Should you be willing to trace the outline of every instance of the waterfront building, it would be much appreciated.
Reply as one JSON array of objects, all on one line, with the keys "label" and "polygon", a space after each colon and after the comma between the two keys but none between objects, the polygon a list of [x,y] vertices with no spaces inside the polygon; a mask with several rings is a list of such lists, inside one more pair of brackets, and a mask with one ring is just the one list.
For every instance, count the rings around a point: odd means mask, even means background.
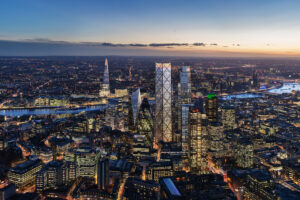
[{"label": "waterfront building", "polygon": [[115,92],[115,98],[125,97],[128,96],[128,89],[117,89],[116,87]]},{"label": "waterfront building", "polygon": [[110,90],[109,75],[109,70],[108,61],[106,57],[105,59],[105,65],[104,70],[103,81],[99,92],[99,96],[102,97],[108,97],[110,94]]}]

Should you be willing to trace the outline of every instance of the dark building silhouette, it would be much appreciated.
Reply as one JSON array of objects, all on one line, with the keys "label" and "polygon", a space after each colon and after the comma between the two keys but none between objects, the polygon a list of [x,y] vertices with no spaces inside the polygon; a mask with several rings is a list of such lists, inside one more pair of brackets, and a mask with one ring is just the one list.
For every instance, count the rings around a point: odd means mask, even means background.
[{"label": "dark building silhouette", "polygon": [[214,94],[208,94],[206,101],[205,108],[206,114],[209,122],[217,122],[218,120],[218,99],[216,95]]},{"label": "dark building silhouette", "polygon": [[106,159],[101,161],[100,160],[98,161],[97,172],[97,184],[99,189],[106,190],[109,182],[109,161],[110,160]]}]

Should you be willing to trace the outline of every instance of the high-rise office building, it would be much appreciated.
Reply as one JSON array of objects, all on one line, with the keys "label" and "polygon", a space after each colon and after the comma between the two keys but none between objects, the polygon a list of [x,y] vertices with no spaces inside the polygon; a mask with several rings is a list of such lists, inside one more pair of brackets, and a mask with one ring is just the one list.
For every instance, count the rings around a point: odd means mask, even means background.
[{"label": "high-rise office building", "polygon": [[139,111],[137,123],[137,129],[139,134],[145,136],[145,142],[146,146],[150,146],[150,148],[153,144],[153,121],[152,114],[151,110],[150,105],[147,98],[144,98]]},{"label": "high-rise office building", "polygon": [[190,104],[191,102],[192,95],[191,90],[191,79],[190,66],[185,66],[182,68],[182,72],[180,74],[180,82],[178,85],[178,97],[180,102],[184,104]]},{"label": "high-rise office building", "polygon": [[256,71],[254,71],[252,77],[253,84],[253,88],[257,88],[255,89],[259,88],[258,75]]},{"label": "high-rise office building", "polygon": [[253,160],[254,156],[253,153],[254,149],[253,144],[250,140],[244,139],[242,139],[238,141],[236,153],[236,161],[238,166],[244,168],[249,168],[253,167]]},{"label": "high-rise office building", "polygon": [[158,141],[171,142],[172,140],[172,107],[171,109],[172,103],[172,97],[171,74],[171,63],[156,63],[156,68],[155,91],[155,98],[156,102],[155,109],[155,143],[160,142]]},{"label": "high-rise office building", "polygon": [[221,119],[222,123],[224,127],[224,130],[231,130],[237,127],[236,121],[235,108],[230,106],[223,106],[221,110],[222,110]]},{"label": "high-rise office building", "polygon": [[[185,127],[182,127],[183,119],[182,117],[187,116],[188,116],[188,106],[187,108],[186,104],[191,104],[192,93],[191,92],[191,79],[190,68],[189,66],[185,66],[182,68],[182,72],[180,74],[180,81],[178,84],[178,92],[177,111],[177,132],[182,136],[184,135],[183,128]],[[186,112],[186,114],[185,114],[181,112],[185,110]],[[180,138],[183,139],[183,137]],[[182,106],[185,105],[184,107]]]},{"label": "high-rise office building", "polygon": [[217,122],[218,120],[218,99],[216,95],[214,94],[208,94],[206,101],[205,108],[206,114],[209,122]]},{"label": "high-rise office building", "polygon": [[207,152],[208,148],[207,139],[207,135],[202,124],[202,115],[201,111],[202,109],[198,107],[198,105],[193,106],[195,107],[190,108],[189,113],[189,160],[191,171],[195,172],[196,173],[203,174],[208,172],[207,163]]},{"label": "high-rise office building", "polygon": [[109,182],[109,161],[110,160],[106,159],[101,161],[100,160],[98,161],[97,170],[97,184],[99,189],[106,190]]},{"label": "high-rise office building", "polygon": [[220,157],[227,153],[224,150],[224,130],[222,124],[218,122],[214,122],[209,124],[208,129],[209,145],[209,149],[213,156],[218,157]]},{"label": "high-rise office building", "polygon": [[182,150],[184,153],[188,153],[189,145],[189,111],[191,106],[192,108],[192,104],[181,104],[181,113],[180,111],[181,117],[181,142]]},{"label": "high-rise office building", "polygon": [[132,108],[133,120],[135,126],[136,124],[138,112],[140,108],[140,106],[142,102],[141,97],[140,88],[137,89],[132,93],[131,98],[131,104]]},{"label": "high-rise office building", "polygon": [[110,95],[110,89],[109,78],[109,74],[108,61],[106,57],[105,62],[105,66],[104,70],[103,81],[100,89],[99,96],[102,97],[106,97]]}]

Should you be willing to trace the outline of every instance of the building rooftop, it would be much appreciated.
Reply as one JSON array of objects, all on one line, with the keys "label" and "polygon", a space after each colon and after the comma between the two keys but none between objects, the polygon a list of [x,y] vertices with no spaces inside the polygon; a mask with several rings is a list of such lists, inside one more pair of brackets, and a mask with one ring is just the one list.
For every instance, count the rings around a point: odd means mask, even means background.
[{"label": "building rooftop", "polygon": [[10,171],[14,172],[15,173],[21,174],[25,173],[30,170],[40,165],[41,164],[41,160],[37,159],[38,160],[29,160],[22,163],[10,169]]}]

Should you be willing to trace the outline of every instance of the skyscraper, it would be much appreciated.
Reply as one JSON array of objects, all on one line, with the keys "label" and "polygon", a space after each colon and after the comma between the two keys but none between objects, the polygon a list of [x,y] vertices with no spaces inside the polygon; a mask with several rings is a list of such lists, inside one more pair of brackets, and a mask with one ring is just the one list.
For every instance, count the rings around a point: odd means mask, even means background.
[{"label": "skyscraper", "polygon": [[171,63],[156,63],[155,94],[156,105],[155,106],[155,141],[156,143],[160,141],[169,142],[173,141],[172,140],[172,111],[171,107],[172,103],[172,98],[171,75]]},{"label": "skyscraper", "polygon": [[98,161],[97,170],[97,182],[98,188],[102,190],[106,190],[109,182],[109,161],[110,160],[106,159],[101,161],[100,160]]},{"label": "skyscraper", "polygon": [[253,84],[253,88],[257,89],[258,87],[259,89],[258,75],[256,71],[254,71],[252,77]]},{"label": "skyscraper", "polygon": [[[191,103],[191,99],[192,95],[191,90],[191,83],[190,78],[191,80],[190,67],[188,66],[183,66],[182,71],[181,73],[180,71],[180,81],[178,84],[178,99],[176,105],[177,110],[175,122],[175,126],[177,129],[175,141],[181,143],[184,151],[187,151],[188,143],[187,144],[188,132],[188,116],[189,106]],[[177,140],[180,138],[180,141]],[[180,137],[177,136],[178,134]]]},{"label": "skyscraper", "polygon": [[109,78],[109,74],[108,61],[106,57],[105,62],[105,66],[104,70],[103,81],[100,89],[99,96],[102,97],[106,97],[110,95],[110,91]]},{"label": "skyscraper", "polygon": [[186,153],[188,152],[189,146],[189,112],[191,106],[192,108],[192,104],[181,104],[181,108],[182,108],[180,113],[181,115],[181,139],[182,151]]},{"label": "skyscraper", "polygon": [[217,158],[224,156],[227,153],[224,148],[224,130],[222,124],[218,122],[213,122],[209,124],[208,128],[209,146],[209,150],[212,156],[216,157]]},{"label": "skyscraper", "polygon": [[223,106],[221,110],[222,110],[221,119],[221,121],[224,127],[224,130],[231,130],[237,127],[236,120],[235,112],[235,108],[231,106]]},{"label": "skyscraper", "polygon": [[132,93],[131,98],[131,104],[132,108],[133,120],[135,126],[136,124],[138,112],[140,108],[141,103],[142,103],[141,99],[140,88],[137,89]]},{"label": "skyscraper", "polygon": [[147,99],[148,98],[144,98],[139,111],[137,123],[137,129],[139,134],[145,136],[145,144],[148,146],[152,146],[153,144],[153,120],[151,112],[150,105]]},{"label": "skyscraper", "polygon": [[180,82],[178,85],[178,94],[180,102],[186,104],[190,104],[191,102],[191,96],[192,98],[191,89],[191,79],[190,66],[183,66],[182,71],[180,74]]},{"label": "skyscraper", "polygon": [[208,94],[206,102],[205,107],[206,114],[209,122],[217,122],[218,120],[218,100],[216,95],[214,94]]},{"label": "skyscraper", "polygon": [[207,133],[205,128],[202,124],[203,104],[201,99],[198,99],[195,103],[193,107],[190,107],[189,114],[189,132],[188,130],[189,136],[189,147],[188,145],[189,151],[189,160],[191,171],[196,172],[194,173],[204,174],[208,172],[207,163],[207,154],[208,146]]}]

